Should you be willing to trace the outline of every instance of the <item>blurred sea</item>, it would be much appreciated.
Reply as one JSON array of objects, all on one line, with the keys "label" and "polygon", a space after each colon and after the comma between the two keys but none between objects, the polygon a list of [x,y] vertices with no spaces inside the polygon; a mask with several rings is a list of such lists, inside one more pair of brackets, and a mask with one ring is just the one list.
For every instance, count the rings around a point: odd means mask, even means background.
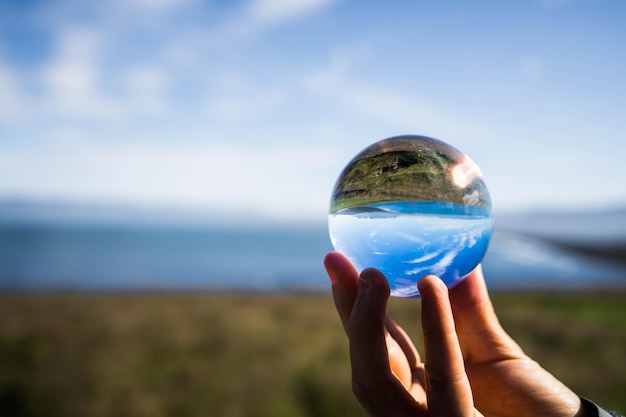
[{"label": "blurred sea", "polygon": [[[325,224],[302,226],[278,224],[228,226],[194,220],[172,221],[172,217],[157,215],[150,216],[124,213],[104,216],[90,208],[28,207],[18,204],[0,204],[0,291],[17,291],[67,290],[74,291],[162,290],[291,291],[328,291],[329,283],[322,265],[323,256],[332,249]],[[548,290],[626,289],[626,210],[599,213],[541,213],[496,217],[496,228],[483,264],[488,287],[498,290],[542,289]]]}]

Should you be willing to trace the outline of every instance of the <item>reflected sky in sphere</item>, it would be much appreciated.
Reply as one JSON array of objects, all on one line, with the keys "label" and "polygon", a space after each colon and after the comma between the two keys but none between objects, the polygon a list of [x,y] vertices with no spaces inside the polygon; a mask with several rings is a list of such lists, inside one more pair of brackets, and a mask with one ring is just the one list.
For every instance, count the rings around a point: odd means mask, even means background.
[{"label": "reflected sky in sphere", "polygon": [[421,136],[399,136],[380,141],[366,148],[351,160],[341,173],[332,192],[329,220],[329,232],[334,248],[349,258],[359,271],[371,266],[381,270],[389,281],[392,295],[403,297],[419,296],[416,284],[420,277],[429,274],[437,275],[450,287],[457,283],[477,266],[486,252],[492,232],[493,221],[491,199],[480,169],[470,158],[455,148],[439,140]]}]

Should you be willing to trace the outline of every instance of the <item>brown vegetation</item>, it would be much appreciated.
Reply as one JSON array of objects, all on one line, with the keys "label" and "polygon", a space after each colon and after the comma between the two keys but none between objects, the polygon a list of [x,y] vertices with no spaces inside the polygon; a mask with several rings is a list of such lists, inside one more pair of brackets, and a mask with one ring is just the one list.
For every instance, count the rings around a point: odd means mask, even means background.
[{"label": "brown vegetation", "polygon": [[[353,416],[364,415],[351,394],[348,347],[329,295],[311,294],[291,295],[197,294],[56,294],[0,295],[0,416],[139,416]],[[494,303],[504,326],[529,354],[580,394],[623,412],[626,408],[626,370],[623,366],[626,343],[626,294],[576,294],[495,294]],[[419,300],[393,299],[390,307],[394,315],[419,344]]]}]

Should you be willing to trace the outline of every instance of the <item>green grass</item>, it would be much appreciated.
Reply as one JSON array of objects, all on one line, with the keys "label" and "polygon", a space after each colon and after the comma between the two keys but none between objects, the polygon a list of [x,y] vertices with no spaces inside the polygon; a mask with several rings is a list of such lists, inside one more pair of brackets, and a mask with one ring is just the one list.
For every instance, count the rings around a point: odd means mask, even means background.
[{"label": "green grass", "polygon": [[[42,294],[38,295],[0,295],[0,416],[215,416],[357,416],[364,415],[351,393],[348,346],[329,295],[155,294]],[[494,303],[503,325],[531,356],[577,392],[609,408],[626,411],[626,370],[623,353],[626,349],[626,292],[605,294],[494,294]],[[419,344],[419,300],[393,299],[389,309]]]}]

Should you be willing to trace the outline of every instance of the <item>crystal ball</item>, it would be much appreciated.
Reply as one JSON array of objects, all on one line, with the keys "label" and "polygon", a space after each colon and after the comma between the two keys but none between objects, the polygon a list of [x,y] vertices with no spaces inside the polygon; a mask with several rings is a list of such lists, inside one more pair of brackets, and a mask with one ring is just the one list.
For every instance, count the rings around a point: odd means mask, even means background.
[{"label": "crystal ball", "polygon": [[491,237],[493,224],[491,199],[480,168],[466,154],[439,140],[422,136],[409,135],[384,139],[364,149],[351,160],[340,174],[332,192],[328,222],[330,237],[335,250],[345,255],[359,271],[369,267],[377,268],[387,277],[393,297],[418,297],[417,280],[428,274],[435,274],[450,288],[458,283],[480,263],[487,249]]}]

